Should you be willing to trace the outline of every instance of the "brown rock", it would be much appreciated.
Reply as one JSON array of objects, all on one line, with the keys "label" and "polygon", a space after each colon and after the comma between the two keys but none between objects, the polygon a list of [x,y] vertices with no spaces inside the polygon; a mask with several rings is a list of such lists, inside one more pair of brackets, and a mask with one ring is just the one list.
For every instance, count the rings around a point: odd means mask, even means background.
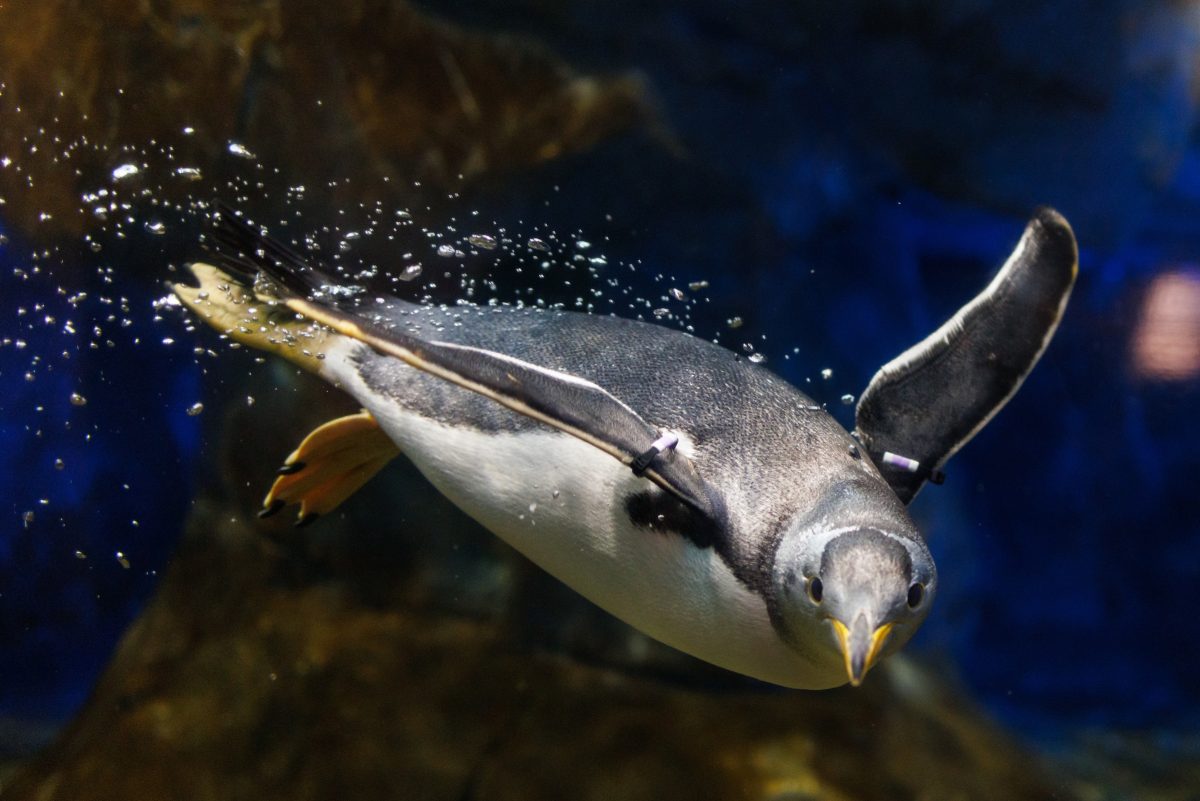
[{"label": "brown rock", "polygon": [[618,670],[586,665],[566,655],[518,647],[497,622],[365,602],[351,584],[331,577],[299,578],[287,565],[294,557],[219,504],[202,503],[157,597],[126,637],[84,711],[58,741],[0,792],[3,801],[174,799],[563,799],[907,799],[1069,799],[1028,755],[957,694],[908,662],[893,662],[862,689],[815,693],[787,692],[758,687],[713,692],[647,677],[634,664]]}]

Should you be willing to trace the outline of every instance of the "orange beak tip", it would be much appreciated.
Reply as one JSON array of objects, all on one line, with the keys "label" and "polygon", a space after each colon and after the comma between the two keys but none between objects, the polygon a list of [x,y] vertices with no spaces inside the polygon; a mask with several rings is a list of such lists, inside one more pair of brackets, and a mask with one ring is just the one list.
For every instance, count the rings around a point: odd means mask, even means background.
[{"label": "orange beak tip", "polygon": [[852,629],[847,627],[839,620],[832,617],[831,621],[841,649],[849,682],[852,687],[860,687],[866,675],[877,662],[887,639],[893,627],[893,623],[886,623],[872,630],[863,628],[865,621],[856,619],[856,624]]}]

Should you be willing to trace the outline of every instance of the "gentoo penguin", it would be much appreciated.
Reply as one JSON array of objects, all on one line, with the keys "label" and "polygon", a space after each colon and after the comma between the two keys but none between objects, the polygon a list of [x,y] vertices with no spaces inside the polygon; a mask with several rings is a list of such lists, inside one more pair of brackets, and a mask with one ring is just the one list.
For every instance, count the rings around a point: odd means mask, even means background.
[{"label": "gentoo penguin", "polygon": [[214,213],[218,265],[192,264],[199,286],[173,285],[182,302],[224,335],[289,359],[351,394],[364,410],[315,429],[286,461],[264,504],[264,515],[297,503],[302,524],[337,506],[401,452],[450,500],[527,557],[601,607],[660,641],[719,666],[786,687],[816,689],[859,683],[874,664],[908,640],[930,611],[938,577],[927,544],[906,513],[906,503],[1012,396],[1046,347],[1063,313],[1078,268],[1075,240],[1066,220],[1050,209],[1039,210],[996,278],[945,325],[880,369],[860,399],[853,436],[812,400],[767,369],[683,332],[632,320],[534,308],[420,305],[393,298],[363,297],[223,205]]}]

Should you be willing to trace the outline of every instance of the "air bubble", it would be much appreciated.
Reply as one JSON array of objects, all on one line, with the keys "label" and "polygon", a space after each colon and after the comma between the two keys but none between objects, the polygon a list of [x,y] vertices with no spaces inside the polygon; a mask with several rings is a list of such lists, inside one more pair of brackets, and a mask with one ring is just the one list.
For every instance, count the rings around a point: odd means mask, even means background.
[{"label": "air bubble", "polygon": [[249,159],[254,159],[255,157],[252,152],[248,150],[245,146],[238,142],[230,141],[227,147],[229,153],[236,156]]},{"label": "air bubble", "polygon": [[842,395],[840,399],[843,404],[848,406],[853,404],[855,401],[855,395],[848,393]]},{"label": "air bubble", "polygon": [[456,251],[453,245],[447,244],[443,244],[438,247],[436,252],[438,256],[447,258],[455,255]]},{"label": "air bubble", "polygon": [[196,402],[186,409],[187,416],[199,416],[204,410],[204,405],[200,402]]},{"label": "air bubble", "polygon": [[135,175],[140,172],[139,166],[133,163],[125,163],[113,169],[111,175],[112,181],[120,181]]},{"label": "air bubble", "polygon": [[421,275],[423,270],[422,265],[418,263],[414,263],[406,266],[400,274],[399,276],[400,280],[407,281],[412,281]]},{"label": "air bubble", "polygon": [[495,237],[487,234],[473,234],[468,237],[469,244],[485,250],[494,250],[499,245]]},{"label": "air bubble", "polygon": [[88,402],[85,396],[78,393],[72,393],[69,399],[71,404],[78,407],[86,406]]}]

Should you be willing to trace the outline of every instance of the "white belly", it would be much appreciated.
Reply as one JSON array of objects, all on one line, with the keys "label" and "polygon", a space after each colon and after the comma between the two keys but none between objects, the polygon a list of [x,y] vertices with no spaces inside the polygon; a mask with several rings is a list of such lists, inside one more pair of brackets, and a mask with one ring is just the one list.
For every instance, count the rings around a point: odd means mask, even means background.
[{"label": "white belly", "polygon": [[615,459],[577,438],[549,429],[512,434],[487,433],[444,425],[376,399],[356,379],[339,370],[339,383],[354,394],[431,483],[461,509],[555,577],[607,611],[658,640],[718,666],[788,687],[831,686],[827,669],[819,669],[781,642],[771,624],[763,600],[740,583],[712,548],[700,550],[679,534],[635,528],[624,509],[623,498],[650,485]]}]

